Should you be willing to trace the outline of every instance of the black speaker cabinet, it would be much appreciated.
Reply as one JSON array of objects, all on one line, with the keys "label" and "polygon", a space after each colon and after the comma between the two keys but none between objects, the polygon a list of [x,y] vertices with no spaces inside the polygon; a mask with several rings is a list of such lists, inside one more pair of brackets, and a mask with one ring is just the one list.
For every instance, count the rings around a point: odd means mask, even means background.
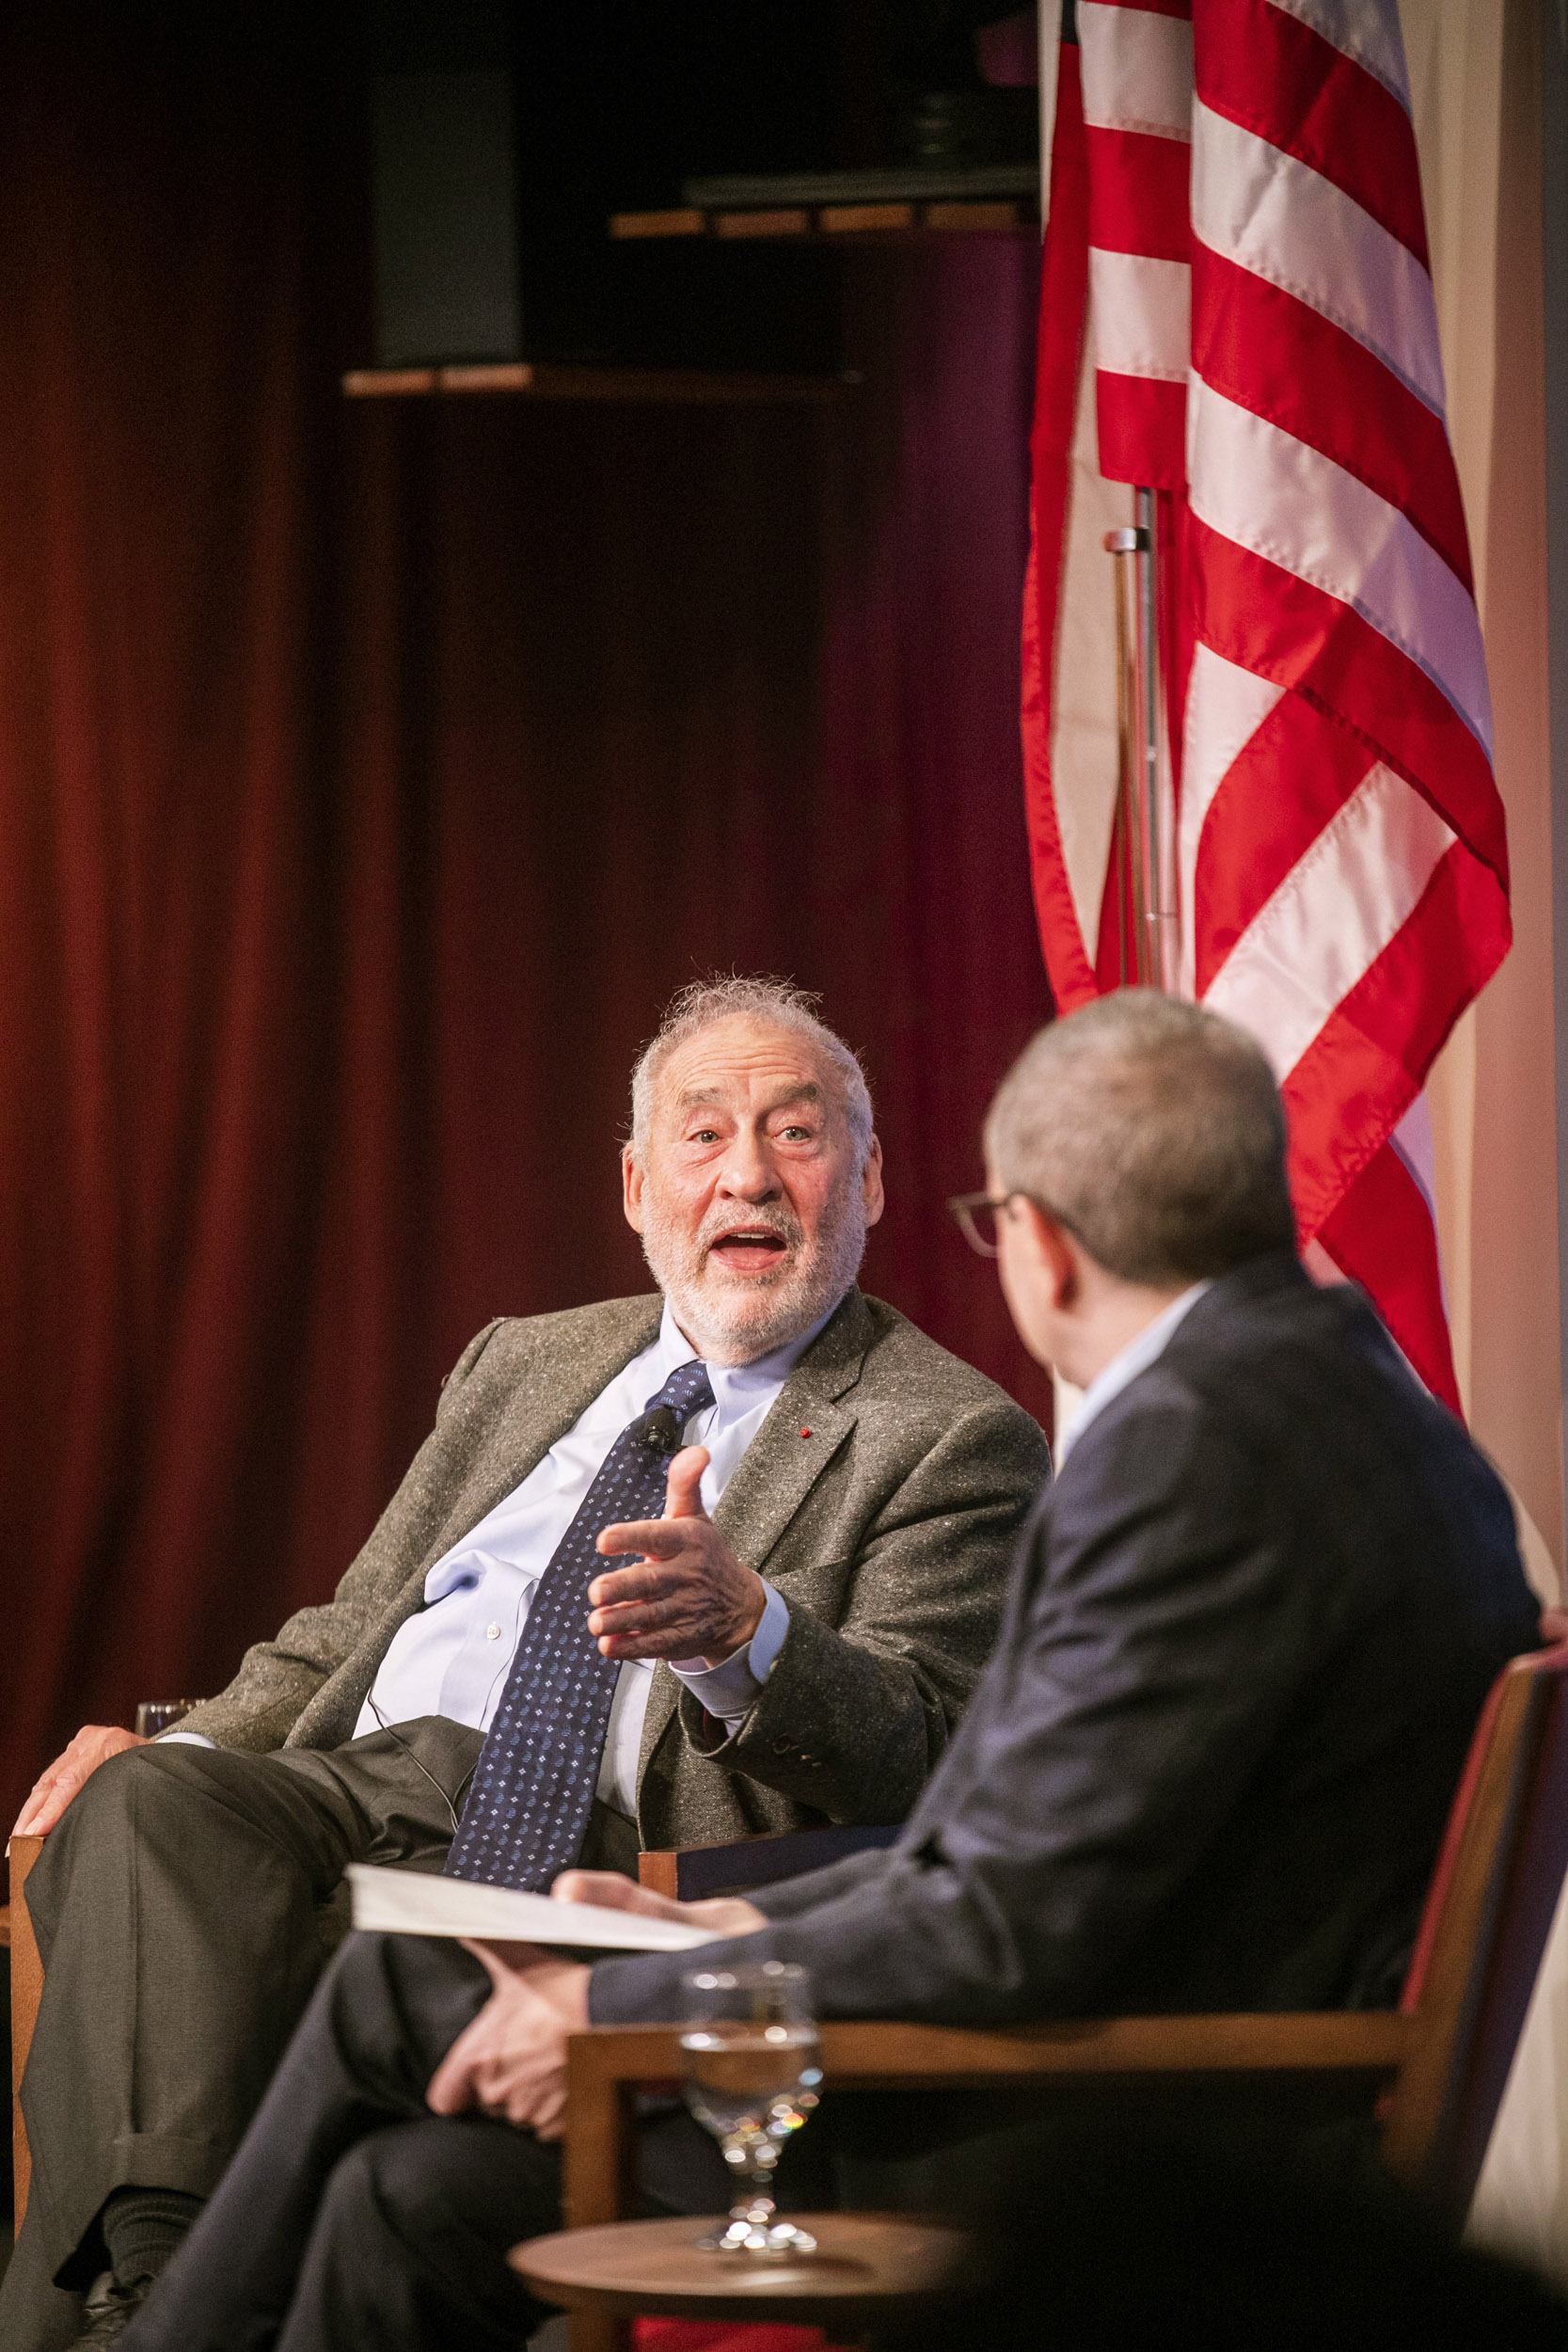
[{"label": "black speaker cabinet", "polygon": [[375,69],[372,88],[376,356],[380,367],[516,359],[521,353],[515,112],[504,7],[423,0],[380,0],[372,16]]}]

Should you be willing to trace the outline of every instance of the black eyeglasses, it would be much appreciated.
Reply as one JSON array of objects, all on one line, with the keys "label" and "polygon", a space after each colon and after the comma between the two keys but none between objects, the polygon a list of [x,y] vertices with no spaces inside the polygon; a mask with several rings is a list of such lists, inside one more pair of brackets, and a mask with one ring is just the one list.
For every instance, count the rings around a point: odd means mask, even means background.
[{"label": "black eyeglasses", "polygon": [[1000,1212],[1014,1200],[1030,1197],[1016,1190],[1002,1196],[991,1196],[981,1191],[949,1198],[946,1205],[971,1248],[980,1256],[994,1259],[1000,1255],[997,1222]]}]

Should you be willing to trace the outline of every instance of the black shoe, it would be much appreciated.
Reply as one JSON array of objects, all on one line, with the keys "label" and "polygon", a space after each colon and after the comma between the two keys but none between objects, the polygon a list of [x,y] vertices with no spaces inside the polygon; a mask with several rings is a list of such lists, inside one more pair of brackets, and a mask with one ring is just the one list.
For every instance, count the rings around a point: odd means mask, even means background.
[{"label": "black shoe", "polygon": [[105,2271],[97,2278],[85,2298],[83,2330],[76,2340],[77,2352],[84,2347],[104,2347],[117,2344],[155,2282],[151,2276],[140,2275],[128,2284],[120,2281],[113,2271]]}]

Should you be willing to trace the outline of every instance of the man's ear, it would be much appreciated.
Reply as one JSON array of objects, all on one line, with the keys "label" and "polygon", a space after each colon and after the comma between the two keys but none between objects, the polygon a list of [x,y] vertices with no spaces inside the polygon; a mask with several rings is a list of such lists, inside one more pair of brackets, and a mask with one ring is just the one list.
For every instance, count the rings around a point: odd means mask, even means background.
[{"label": "man's ear", "polygon": [[634,1156],[630,1144],[623,1146],[622,1158],[624,1214],[632,1230],[641,1235],[643,1230],[641,1203],[645,1177],[642,1168]]},{"label": "man's ear", "polygon": [[1065,1228],[1032,1200],[1024,1200],[1019,1203],[1038,1273],[1050,1288],[1050,1303],[1054,1311],[1071,1307],[1082,1288],[1082,1277],[1075,1248]]},{"label": "man's ear", "polygon": [[866,1225],[870,1226],[879,1221],[883,1212],[884,1195],[882,1175],[883,1156],[879,1138],[873,1135],[862,1179]]}]

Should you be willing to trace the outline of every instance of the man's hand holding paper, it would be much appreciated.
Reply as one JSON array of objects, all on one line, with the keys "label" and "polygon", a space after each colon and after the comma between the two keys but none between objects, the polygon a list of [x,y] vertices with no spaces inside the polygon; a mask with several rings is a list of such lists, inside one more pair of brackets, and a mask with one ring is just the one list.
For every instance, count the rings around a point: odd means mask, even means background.
[{"label": "man's hand holding paper", "polygon": [[551,1899],[629,1913],[702,1931],[706,1937],[720,1939],[753,1933],[767,1924],[764,1915],[744,1898],[725,1897],[686,1903],[660,1895],[617,1873],[571,1869],[559,1876],[551,1888]]}]

